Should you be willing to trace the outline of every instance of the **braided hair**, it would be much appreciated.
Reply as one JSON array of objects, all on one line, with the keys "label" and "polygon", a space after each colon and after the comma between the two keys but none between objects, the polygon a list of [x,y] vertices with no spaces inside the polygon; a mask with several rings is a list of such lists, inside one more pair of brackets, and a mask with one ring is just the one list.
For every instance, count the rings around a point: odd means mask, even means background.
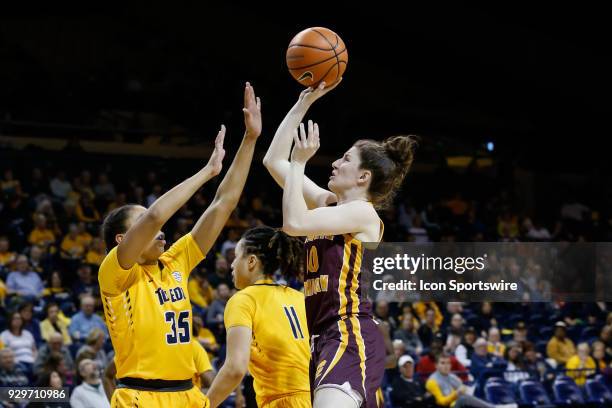
[{"label": "braided hair", "polygon": [[276,270],[280,269],[282,275],[288,280],[293,277],[298,278],[303,259],[303,243],[297,238],[288,235],[279,229],[272,228],[267,226],[263,226],[250,229],[242,236],[244,255],[254,254],[258,258],[263,266],[263,274],[267,276],[272,276]]}]

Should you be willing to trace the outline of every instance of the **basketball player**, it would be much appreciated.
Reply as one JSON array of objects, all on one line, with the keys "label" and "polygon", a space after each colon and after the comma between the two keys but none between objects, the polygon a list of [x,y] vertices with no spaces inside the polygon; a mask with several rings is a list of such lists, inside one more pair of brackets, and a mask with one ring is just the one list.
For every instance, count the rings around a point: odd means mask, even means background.
[{"label": "basketball player", "polygon": [[211,248],[239,200],[249,169],[257,139],[261,132],[260,102],[248,82],[244,91],[244,112],[246,131],[240,147],[211,204],[196,223],[191,232],[185,235],[165,251],[164,235],[160,230],[172,215],[207,181],[220,173],[224,155],[223,142],[226,128],[221,128],[215,141],[215,148],[206,166],[197,173],[172,189],[155,201],[148,209],[135,205],[127,205],[113,210],[106,218],[103,224],[104,237],[109,251],[100,267],[99,280],[106,321],[114,348],[117,370],[118,384],[111,401],[111,407],[208,407],[208,400],[200,390],[194,387],[191,379],[195,371],[192,347],[192,318],[187,286],[189,274]]},{"label": "basketball player", "polygon": [[[305,165],[319,147],[319,128],[309,120],[307,136],[302,120],[312,103],[338,85],[325,89],[323,83],[316,89],[306,89],[280,125],[264,159],[265,165],[279,185],[284,188],[283,199],[283,230],[290,235],[307,236],[305,247],[306,253],[305,291],[308,328],[313,337],[311,367],[311,387],[314,391],[313,407],[378,407],[381,400],[380,388],[385,364],[385,347],[382,335],[372,317],[371,302],[361,299],[361,266],[363,242],[380,242],[384,227],[376,211],[389,203],[411,166],[415,141],[412,137],[396,136],[383,141],[361,140],[354,143],[341,158],[332,163],[332,171],[327,190],[318,186],[304,175]],[[296,143],[289,162],[292,140]]]},{"label": "basketball player", "polygon": [[270,227],[257,227],[247,231],[236,245],[236,257],[232,264],[234,284],[240,291],[230,298],[225,308],[224,321],[227,331],[227,357],[208,393],[212,407],[217,407],[240,382],[248,369],[253,377],[258,408],[311,408],[311,400],[309,380],[309,367],[310,353],[303,294],[286,286],[277,284],[273,281],[273,275],[278,268],[287,279],[298,274],[300,270],[303,247],[302,242]]},{"label": "basketball player", "polygon": [[[195,370],[192,380],[195,387],[199,389],[208,387],[212,384],[215,374],[205,349],[195,338],[192,342],[193,355]],[[103,384],[105,392],[110,402],[116,386],[116,366],[113,359],[107,366],[104,371]]]}]

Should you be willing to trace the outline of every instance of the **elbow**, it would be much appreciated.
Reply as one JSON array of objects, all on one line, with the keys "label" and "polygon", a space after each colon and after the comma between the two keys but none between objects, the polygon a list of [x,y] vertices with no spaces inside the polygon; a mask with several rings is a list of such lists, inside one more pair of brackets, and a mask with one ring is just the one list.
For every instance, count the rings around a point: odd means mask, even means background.
[{"label": "elbow", "polygon": [[237,382],[241,381],[244,376],[246,375],[247,371],[248,363],[235,363],[233,364],[228,364],[225,369],[225,373],[229,378],[229,379],[233,380]]},{"label": "elbow", "polygon": [[300,236],[300,227],[295,222],[285,221],[284,220],[282,228],[282,231],[291,236]]},{"label": "elbow", "polygon": [[273,167],[273,161],[267,152],[263,159],[263,164],[265,168],[269,171],[272,171]]},{"label": "elbow", "polygon": [[147,209],[147,210],[144,216],[146,217],[146,221],[147,221],[153,224],[163,225],[165,222],[161,213],[155,206],[150,207],[152,208]]}]

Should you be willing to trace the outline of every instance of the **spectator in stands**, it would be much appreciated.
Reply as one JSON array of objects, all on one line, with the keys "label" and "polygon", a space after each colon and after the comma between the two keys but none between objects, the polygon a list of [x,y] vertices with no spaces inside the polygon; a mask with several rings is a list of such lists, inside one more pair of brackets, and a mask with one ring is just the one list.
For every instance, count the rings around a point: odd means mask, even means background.
[{"label": "spectator in stands", "polygon": [[213,291],[205,275],[206,274],[197,268],[190,276],[188,284],[189,297],[192,303],[203,310],[212,302],[213,296]]},{"label": "spectator in stands", "polygon": [[393,332],[397,327],[397,323],[394,317],[390,314],[389,302],[382,300],[378,300],[375,305],[375,316],[379,319],[388,323],[391,327]]},{"label": "spectator in stands", "polygon": [[447,328],[447,336],[452,335],[458,336],[460,340],[463,336],[464,326],[464,320],[461,314],[455,312],[450,319],[450,324]]},{"label": "spectator in stands", "polygon": [[476,332],[473,327],[469,327],[464,333],[462,342],[457,347],[455,351],[455,355],[459,362],[464,366],[468,368],[471,366],[471,359],[474,350],[473,345],[477,338]]},{"label": "spectator in stands", "polygon": [[12,170],[8,168],[4,170],[3,178],[0,181],[0,198],[12,195],[22,195],[23,193],[21,189],[21,184],[19,180],[15,179]]},{"label": "spectator in stands", "polygon": [[67,318],[60,316],[60,310],[57,304],[52,302],[46,304],[45,311],[46,319],[43,320],[40,325],[42,338],[46,341],[49,342],[53,334],[59,334],[63,339],[62,343],[66,345],[73,344],[68,330]]},{"label": "spectator in stands", "polygon": [[7,329],[0,333],[0,339],[5,347],[12,349],[15,354],[15,362],[22,364],[26,368],[27,372],[31,372],[33,364],[35,360],[37,351],[35,340],[31,333],[23,328],[23,320],[19,312],[14,312],[9,316]]},{"label": "spectator in stands", "polygon": [[0,387],[25,387],[29,385],[28,377],[24,369],[20,365],[16,364],[15,355],[12,349],[8,348],[0,349]]},{"label": "spectator in stands", "polygon": [[74,382],[74,372],[67,369],[67,363],[64,354],[60,352],[51,351],[43,363],[41,370],[38,374],[39,375],[46,372],[57,371],[63,379],[67,386],[71,386]]},{"label": "spectator in stands", "polygon": [[13,294],[33,301],[37,301],[42,296],[43,288],[42,280],[36,272],[32,271],[29,265],[28,258],[24,255],[18,255],[16,263],[16,270],[10,273],[7,278],[7,294]]},{"label": "spectator in stands", "polygon": [[[75,341],[81,341],[87,338],[94,328],[98,328],[102,329],[106,337],[106,327],[102,319],[98,315],[94,313],[95,307],[95,301],[93,297],[88,295],[86,295],[81,298],[81,311],[77,313],[72,317],[69,329],[70,334]],[[221,318],[224,316],[221,313]]]},{"label": "spectator in stands", "polygon": [[[609,323],[601,329],[599,340],[605,345],[606,360],[608,361],[612,360],[612,324]],[[607,320],[610,320],[609,316]]]},{"label": "spectator in stands", "polygon": [[516,325],[513,331],[513,341],[519,344],[523,347],[528,340],[528,330],[526,325],[523,321],[519,321]]},{"label": "spectator in stands", "polygon": [[81,244],[84,248],[88,248],[91,244],[93,239],[92,235],[88,232],[86,228],[86,224],[84,222],[81,222],[77,223],[77,241],[81,243]]},{"label": "spectator in stands", "polygon": [[420,338],[416,332],[416,328],[414,324],[415,320],[411,313],[406,313],[402,316],[401,327],[394,332],[393,338],[400,340],[404,343],[406,350],[409,354],[417,356],[422,352],[423,347]]},{"label": "spectator in stands", "polygon": [[599,340],[595,340],[592,344],[592,357],[595,362],[598,372],[603,372],[607,368],[609,361],[606,361],[605,347],[604,343]]},{"label": "spectator in stands", "polygon": [[32,245],[39,245],[46,248],[55,243],[56,237],[53,231],[48,227],[47,223],[47,219],[45,215],[41,214],[36,214],[34,218],[35,227],[30,233],[28,238],[28,242]]},{"label": "spectator in stands", "polygon": [[67,259],[80,259],[84,257],[85,247],[81,241],[78,237],[79,232],[78,227],[75,223],[70,223],[68,233],[64,237],[61,244],[61,252],[62,258]]},{"label": "spectator in stands", "polygon": [[74,297],[80,299],[85,295],[89,295],[93,297],[98,301],[100,297],[99,285],[93,274],[91,266],[87,264],[82,264],[77,271],[78,279],[75,283],[72,290]]},{"label": "spectator in stands", "polygon": [[482,302],[479,312],[478,317],[478,322],[476,323],[476,327],[477,333],[484,336],[484,333],[487,333],[492,326],[497,326],[497,323],[493,309],[493,306],[491,302]]},{"label": "spectator in stands", "polygon": [[42,277],[46,277],[48,272],[48,263],[46,259],[45,254],[46,250],[41,246],[37,245],[33,245],[30,249],[29,254],[29,262],[31,270],[37,273]]},{"label": "spectator in stands", "polygon": [[57,198],[63,201],[67,198],[69,194],[72,190],[72,186],[70,182],[66,180],[66,174],[64,171],[60,170],[54,178],[50,182],[50,188],[53,195]]},{"label": "spectator in stands", "polygon": [[85,257],[85,261],[87,264],[94,265],[99,267],[106,254],[105,251],[105,245],[103,239],[96,237],[91,240],[91,245],[88,250]]},{"label": "spectator in stands", "polygon": [[428,379],[426,383],[426,390],[432,394],[438,406],[460,408],[465,406],[480,408],[494,408],[494,405],[488,403],[475,397],[468,395],[468,390],[459,377],[451,373],[451,357],[447,354],[440,354],[436,360],[436,370]]},{"label": "spectator in stands", "polygon": [[411,408],[422,407],[425,405],[426,395],[425,387],[419,379],[414,377],[414,359],[409,355],[402,355],[398,361],[398,367],[401,375],[397,376],[392,383],[391,400],[394,408]]},{"label": "spectator in stands", "polygon": [[71,303],[72,295],[69,289],[65,288],[63,284],[62,279],[60,272],[56,270],[52,272],[49,281],[49,285],[43,291],[43,296],[46,303],[56,303],[60,305],[65,305]]},{"label": "spectator in stands", "polygon": [[98,176],[98,183],[94,187],[94,192],[97,198],[101,199],[108,203],[115,199],[116,193],[114,185],[109,181],[108,176],[104,173],[100,173]]},{"label": "spectator in stands", "polygon": [[587,342],[578,344],[577,354],[571,357],[566,363],[567,375],[573,378],[578,386],[583,386],[586,382],[586,378],[595,374],[596,364],[594,360],[590,355],[590,348]]},{"label": "spectator in stands", "polygon": [[551,359],[558,365],[565,365],[572,356],[576,354],[576,350],[573,341],[566,336],[566,323],[559,321],[555,325],[555,330],[553,336],[548,343],[546,348],[547,356]]},{"label": "spectator in stands", "polygon": [[159,184],[155,184],[152,189],[151,193],[146,197],[146,201],[147,207],[151,206],[162,194],[162,186]]},{"label": "spectator in stands", "polygon": [[[443,353],[444,340],[444,335],[439,331],[434,337],[428,353],[420,358],[416,367],[416,371],[422,379],[425,379],[436,370],[436,357]],[[466,368],[457,360],[455,356],[450,355],[450,359],[452,371],[457,373],[462,378],[467,379]]]},{"label": "spectator in stands", "polygon": [[217,288],[217,297],[210,305],[207,310],[206,325],[216,336],[219,336],[223,331],[224,312],[226,304],[231,294],[228,285],[221,282]]},{"label": "spectator in stands", "polygon": [[98,328],[94,328],[90,332],[84,345],[78,350],[76,355],[77,359],[81,356],[84,351],[90,351],[97,357],[93,358],[93,359],[99,367],[105,367],[108,363],[108,357],[104,349],[105,339],[105,332]]},{"label": "spectator in stands", "polygon": [[78,220],[89,224],[101,222],[101,217],[98,211],[95,207],[93,201],[93,197],[92,193],[83,193],[80,198],[76,206],[76,215]]},{"label": "spectator in stands", "polygon": [[209,282],[213,289],[218,289],[219,284],[224,284],[228,287],[233,287],[233,283],[229,274],[229,265],[224,257],[218,256],[215,262],[215,269],[214,273],[210,273],[207,275],[207,279]]},{"label": "spectator in stands", "polygon": [[10,268],[16,260],[16,254],[14,251],[10,251],[10,242],[6,236],[0,236],[0,271],[2,271],[2,268]]},{"label": "spectator in stands", "polygon": [[522,352],[522,346],[518,343],[511,341],[505,351],[504,358],[507,362],[506,371],[505,369],[504,377],[507,381],[516,383],[529,378],[529,374],[526,369],[524,358]]},{"label": "spectator in stands", "polygon": [[442,325],[444,317],[438,306],[436,302],[432,301],[427,302],[415,302],[412,304],[412,308],[420,322],[422,323],[426,321],[426,314],[429,309],[434,310],[434,322],[436,327],[440,327]]},{"label": "spectator in stands", "polygon": [[475,378],[479,378],[484,371],[493,367],[497,357],[489,353],[488,352],[488,346],[487,341],[483,338],[478,338],[474,344],[474,352],[471,359],[470,372]]},{"label": "spectator in stands", "polygon": [[505,344],[501,340],[501,335],[499,329],[496,327],[490,327],[489,331],[487,348],[489,353],[497,357],[501,358],[505,355],[506,348]]},{"label": "spectator in stands", "polygon": [[88,359],[80,361],[78,368],[79,374],[83,381],[80,385],[75,388],[70,399],[71,408],[88,408],[92,407],[101,408],[110,407],[110,405],[101,382],[100,370],[95,361]]},{"label": "spectator in stands", "polygon": [[212,331],[204,327],[202,318],[198,315],[194,314],[193,319],[193,335],[204,348],[207,352],[211,361],[214,358],[216,353],[219,351],[220,347]]},{"label": "spectator in stands", "polygon": [[428,308],[425,313],[425,318],[423,323],[419,328],[417,332],[422,343],[423,347],[429,347],[433,340],[434,336],[439,330],[439,326],[435,324],[436,318],[436,313],[434,309]]},{"label": "spectator in stands", "polygon": [[59,333],[52,333],[49,338],[46,344],[43,344],[39,351],[33,367],[35,373],[41,373],[49,357],[53,353],[58,353],[62,355],[65,368],[68,371],[74,371],[74,361],[68,349],[64,344],[63,336]]},{"label": "spectator in stands", "polygon": [[126,193],[122,192],[118,192],[114,200],[110,202],[106,210],[107,213],[115,209],[123,206],[127,204],[127,197]]},{"label": "spectator in stands", "polygon": [[41,344],[43,340],[41,334],[40,325],[40,321],[33,316],[33,304],[30,302],[24,302],[19,306],[18,310],[23,320],[23,328],[31,333],[35,340],[36,344]]},{"label": "spectator in stands", "polygon": [[400,340],[397,339],[392,341],[393,350],[394,354],[396,360],[403,355],[406,354],[406,347],[404,343]]}]

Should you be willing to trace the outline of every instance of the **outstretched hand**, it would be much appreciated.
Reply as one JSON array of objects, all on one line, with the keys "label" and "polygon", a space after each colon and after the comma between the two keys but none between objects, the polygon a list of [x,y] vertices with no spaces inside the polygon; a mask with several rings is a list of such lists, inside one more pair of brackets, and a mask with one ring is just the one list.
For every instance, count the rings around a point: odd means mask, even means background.
[{"label": "outstretched hand", "polygon": [[210,172],[213,177],[221,173],[222,167],[222,162],[225,155],[225,151],[223,146],[226,129],[224,125],[222,125],[216,137],[215,142],[215,146],[210,158],[206,166]]},{"label": "outstretched hand", "polygon": [[311,158],[312,158],[320,146],[319,131],[318,125],[310,120],[308,122],[308,134],[306,134],[305,128],[303,123],[300,124],[299,133],[297,129],[295,130],[294,139],[294,145],[291,157],[292,161],[304,164]]},{"label": "outstretched hand", "polygon": [[326,83],[323,81],[315,88],[309,87],[302,91],[298,99],[299,103],[310,105],[323,96],[329,92],[337,87],[342,81],[342,77],[340,77],[334,84],[327,88],[325,88]]},{"label": "outstretched hand", "polygon": [[248,137],[256,138],[260,136],[262,129],[261,106],[261,101],[259,97],[256,97],[254,89],[248,81],[245,86],[244,95],[244,106],[243,110],[245,123],[246,132]]}]

